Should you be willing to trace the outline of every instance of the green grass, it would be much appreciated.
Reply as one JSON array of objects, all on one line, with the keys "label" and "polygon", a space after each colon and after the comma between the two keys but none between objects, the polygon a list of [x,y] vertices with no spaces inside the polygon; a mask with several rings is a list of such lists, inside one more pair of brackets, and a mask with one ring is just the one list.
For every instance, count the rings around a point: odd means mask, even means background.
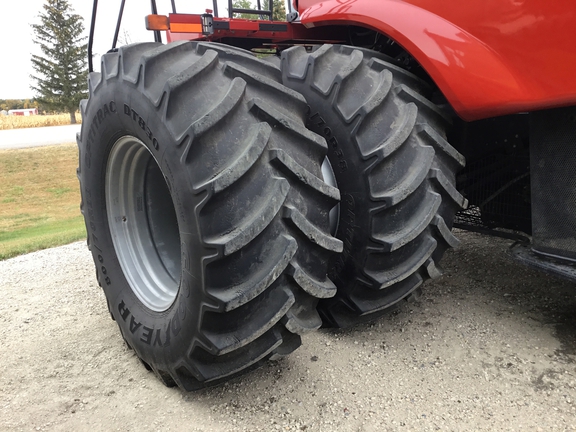
[{"label": "green grass", "polygon": [[82,217],[76,217],[70,219],[39,223],[26,228],[5,232],[0,232],[0,260],[4,260],[19,255],[39,250],[58,246],[70,243],[86,237],[84,222]]},{"label": "green grass", "polygon": [[55,146],[26,149],[0,151],[0,260],[35,251],[65,244],[85,238],[84,222],[79,210],[80,196],[76,170],[78,162],[77,147],[71,143]]}]

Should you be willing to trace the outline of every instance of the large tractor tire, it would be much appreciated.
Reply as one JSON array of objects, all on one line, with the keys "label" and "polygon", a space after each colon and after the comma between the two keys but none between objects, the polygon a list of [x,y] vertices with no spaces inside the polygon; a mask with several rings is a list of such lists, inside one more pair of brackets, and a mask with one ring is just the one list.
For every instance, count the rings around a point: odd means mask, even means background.
[{"label": "large tractor tire", "polygon": [[326,326],[344,327],[379,316],[386,309],[416,292],[424,280],[441,275],[438,262],[446,249],[459,243],[451,232],[454,214],[468,203],[455,188],[455,173],[464,166],[465,160],[445,139],[445,127],[451,120],[425,96],[431,89],[419,78],[387,61],[388,57],[371,51],[352,47],[324,45],[310,54],[300,46],[282,52],[281,64],[284,84],[304,95],[310,107],[307,122],[308,128],[326,138],[329,147],[328,156],[336,182],[342,196],[337,225],[332,229],[344,244],[343,254],[331,257],[329,276],[337,286],[337,296],[319,301],[319,310]]},{"label": "large tractor tire", "polygon": [[102,57],[102,72],[89,74],[89,99],[80,103],[84,121],[79,138],[79,173],[83,212],[98,280],[106,295],[108,307],[125,340],[148,369],[152,370],[167,386],[175,384],[188,391],[211,385],[261,364],[267,358],[285,356],[300,345],[300,334],[322,325],[316,309],[317,300],[335,295],[335,286],[326,276],[329,256],[343,248],[341,242],[330,235],[329,212],[339,201],[339,191],[323,182],[321,168],[327,149],[324,139],[304,128],[306,101],[295,92],[282,86],[280,69],[241,50],[213,44],[184,42],[165,45],[152,43],[130,45]]}]

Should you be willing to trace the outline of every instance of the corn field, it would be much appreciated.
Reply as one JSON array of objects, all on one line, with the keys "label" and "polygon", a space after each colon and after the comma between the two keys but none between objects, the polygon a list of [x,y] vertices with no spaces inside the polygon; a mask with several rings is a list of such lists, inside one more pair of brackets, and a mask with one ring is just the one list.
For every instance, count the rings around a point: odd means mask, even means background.
[{"label": "corn field", "polygon": [[[27,128],[64,125],[70,124],[70,115],[66,113],[66,114],[45,115],[23,116],[4,116],[0,115],[0,130]],[[77,122],[81,124],[81,116],[77,112],[76,117]]]}]

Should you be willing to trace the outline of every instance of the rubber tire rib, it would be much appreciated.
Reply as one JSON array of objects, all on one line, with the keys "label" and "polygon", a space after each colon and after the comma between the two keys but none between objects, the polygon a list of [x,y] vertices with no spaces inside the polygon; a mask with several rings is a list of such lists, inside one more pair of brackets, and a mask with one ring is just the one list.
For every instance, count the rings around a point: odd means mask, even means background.
[{"label": "rubber tire rib", "polygon": [[345,327],[380,316],[386,309],[418,292],[423,281],[442,274],[437,264],[446,249],[459,243],[450,231],[455,213],[468,204],[455,188],[455,173],[465,165],[464,157],[446,142],[444,130],[451,120],[424,96],[430,92],[430,87],[417,77],[389,62],[390,58],[372,51],[339,45],[325,45],[310,53],[300,46],[282,52],[281,63],[284,84],[304,95],[310,107],[306,127],[326,138],[329,148],[328,154],[342,197],[336,237],[344,242],[344,252],[332,257],[328,274],[339,290],[334,298],[321,300],[318,306],[325,326]]},{"label": "rubber tire rib", "polygon": [[[300,334],[317,328],[322,324],[316,308],[318,298],[327,298],[335,294],[335,286],[326,276],[330,255],[343,249],[341,242],[330,235],[328,211],[339,201],[339,190],[322,182],[321,166],[328,148],[324,139],[304,128],[306,104],[302,96],[282,85],[280,68],[261,61],[248,52],[210,43],[178,42],[165,45],[154,43],[128,45],[103,56],[101,72],[89,74],[90,97],[80,104],[84,121],[78,138],[81,205],[98,279],[106,295],[108,307],[125,340],[146,367],[153,371],[163,383],[190,391],[212,385],[256,367],[271,357],[285,356],[300,345]],[[180,280],[175,301],[165,312],[151,311],[137,298],[122,270],[111,236],[106,208],[105,183],[107,161],[114,143],[125,134],[139,139],[148,149],[165,178],[177,218],[181,248]]]}]

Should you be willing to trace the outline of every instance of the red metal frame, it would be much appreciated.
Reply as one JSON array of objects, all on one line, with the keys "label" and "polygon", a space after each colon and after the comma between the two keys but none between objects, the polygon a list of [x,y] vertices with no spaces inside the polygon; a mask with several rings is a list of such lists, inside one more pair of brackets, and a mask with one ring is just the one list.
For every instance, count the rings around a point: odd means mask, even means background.
[{"label": "red metal frame", "polygon": [[507,114],[576,104],[576,50],[573,45],[576,40],[576,3],[572,0],[377,0],[297,0],[302,23],[309,26],[356,24],[375,29],[397,41],[423,66],[461,117],[471,120]]},{"label": "red metal frame", "polygon": [[214,32],[210,35],[186,30],[185,25],[197,25],[201,23],[202,15],[188,14],[170,14],[169,18],[171,30],[166,32],[168,42],[183,40],[195,40],[218,41],[225,39],[240,39],[261,40],[264,47],[275,45],[306,43],[310,44],[319,43],[341,43],[346,39],[342,37],[342,27],[326,27],[315,29],[309,29],[300,23],[292,23],[276,21],[270,21],[222,18],[213,17]]},{"label": "red metal frame", "polygon": [[[167,32],[168,40],[194,39],[231,42],[246,39],[260,39],[264,44],[337,43],[345,41],[346,25],[357,25],[376,30],[396,41],[416,59],[433,79],[458,114],[467,121],[501,115],[576,104],[576,48],[576,3],[572,0],[477,0],[464,2],[455,0],[298,0],[301,23],[293,23],[214,18],[218,25],[213,34]],[[197,20],[199,15],[179,15],[170,15],[170,21],[176,23]],[[283,31],[262,30],[262,23],[279,26]]]}]

